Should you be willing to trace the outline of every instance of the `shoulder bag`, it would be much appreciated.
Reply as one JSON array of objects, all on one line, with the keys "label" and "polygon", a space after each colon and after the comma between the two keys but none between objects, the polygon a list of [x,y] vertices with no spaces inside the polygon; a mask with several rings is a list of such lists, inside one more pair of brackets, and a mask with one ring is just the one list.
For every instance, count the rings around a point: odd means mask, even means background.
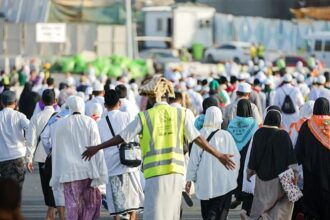
[{"label": "shoulder bag", "polygon": [[[139,143],[135,142],[130,142],[128,143],[123,143],[119,146],[118,147],[120,159],[121,164],[125,165],[129,167],[136,167],[140,165],[141,163],[142,154],[141,151]],[[115,137],[115,134],[112,126],[108,116],[105,116],[106,120],[113,137]]]}]

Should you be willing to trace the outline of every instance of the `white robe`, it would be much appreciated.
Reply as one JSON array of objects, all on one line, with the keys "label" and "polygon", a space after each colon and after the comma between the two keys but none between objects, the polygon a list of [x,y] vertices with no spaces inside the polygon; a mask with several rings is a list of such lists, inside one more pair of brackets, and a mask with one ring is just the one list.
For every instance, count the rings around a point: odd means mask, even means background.
[{"label": "white robe", "polygon": [[103,154],[103,151],[99,151],[90,161],[85,161],[81,158],[81,154],[86,150],[86,147],[100,144],[100,136],[96,122],[92,119],[83,115],[71,115],[57,122],[57,123],[54,135],[54,139],[52,153],[52,177],[49,185],[55,188],[63,188],[63,183],[86,179],[92,179],[91,187],[96,187],[102,184],[106,184],[108,180],[108,176],[107,169]]},{"label": "white robe", "polygon": [[[232,158],[235,164],[235,170],[227,170],[225,166],[216,158],[199,147],[195,144],[193,144],[188,165],[187,176],[187,181],[193,181],[195,184],[195,192],[198,199],[207,200],[224,195],[237,187],[237,180],[240,164],[240,154],[232,137],[229,132],[220,129],[211,139],[208,143],[222,153],[235,155]],[[221,123],[222,119],[221,111],[216,107],[210,107],[206,112],[204,124],[200,134],[206,139]],[[210,117],[209,113],[214,110],[215,112],[214,117]]]}]

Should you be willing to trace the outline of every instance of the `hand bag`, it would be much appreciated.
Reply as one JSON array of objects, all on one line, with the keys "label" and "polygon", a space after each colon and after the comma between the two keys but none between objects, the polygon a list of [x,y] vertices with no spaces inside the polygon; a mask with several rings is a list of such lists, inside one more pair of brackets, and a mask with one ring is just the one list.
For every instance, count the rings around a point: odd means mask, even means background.
[{"label": "hand bag", "polygon": [[119,150],[120,160],[122,164],[131,167],[136,167],[140,165],[141,163],[141,157],[142,159],[140,146],[138,143],[134,142],[130,142],[128,143],[124,143],[120,145]]},{"label": "hand bag", "polygon": [[[130,142],[128,143],[123,143],[118,147],[119,151],[120,160],[121,164],[131,167],[136,167],[140,165],[141,164],[142,156],[140,145],[136,142]],[[115,134],[108,116],[105,116],[106,120],[113,137],[115,137]]]},{"label": "hand bag", "polygon": [[289,201],[294,203],[295,202],[299,200],[303,195],[298,186],[293,183],[294,173],[292,169],[290,168],[278,175],[280,182],[287,196]]}]

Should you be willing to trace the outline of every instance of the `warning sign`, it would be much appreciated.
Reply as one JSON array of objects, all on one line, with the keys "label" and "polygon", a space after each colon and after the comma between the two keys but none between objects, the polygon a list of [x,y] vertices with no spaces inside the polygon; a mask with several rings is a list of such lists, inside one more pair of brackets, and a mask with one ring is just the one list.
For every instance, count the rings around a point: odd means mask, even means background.
[{"label": "warning sign", "polygon": [[38,23],[36,26],[36,41],[39,43],[46,43],[44,42],[53,43],[62,43],[66,41],[66,24],[64,23]]}]

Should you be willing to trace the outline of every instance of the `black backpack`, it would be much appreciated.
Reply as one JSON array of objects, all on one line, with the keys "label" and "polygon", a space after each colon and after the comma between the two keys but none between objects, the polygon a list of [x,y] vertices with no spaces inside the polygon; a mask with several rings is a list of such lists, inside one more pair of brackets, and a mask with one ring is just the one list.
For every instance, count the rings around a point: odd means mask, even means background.
[{"label": "black backpack", "polygon": [[284,94],[285,94],[285,98],[283,103],[281,107],[282,112],[288,114],[292,114],[296,112],[296,110],[293,102],[289,94],[285,93],[284,89],[282,89]]}]

